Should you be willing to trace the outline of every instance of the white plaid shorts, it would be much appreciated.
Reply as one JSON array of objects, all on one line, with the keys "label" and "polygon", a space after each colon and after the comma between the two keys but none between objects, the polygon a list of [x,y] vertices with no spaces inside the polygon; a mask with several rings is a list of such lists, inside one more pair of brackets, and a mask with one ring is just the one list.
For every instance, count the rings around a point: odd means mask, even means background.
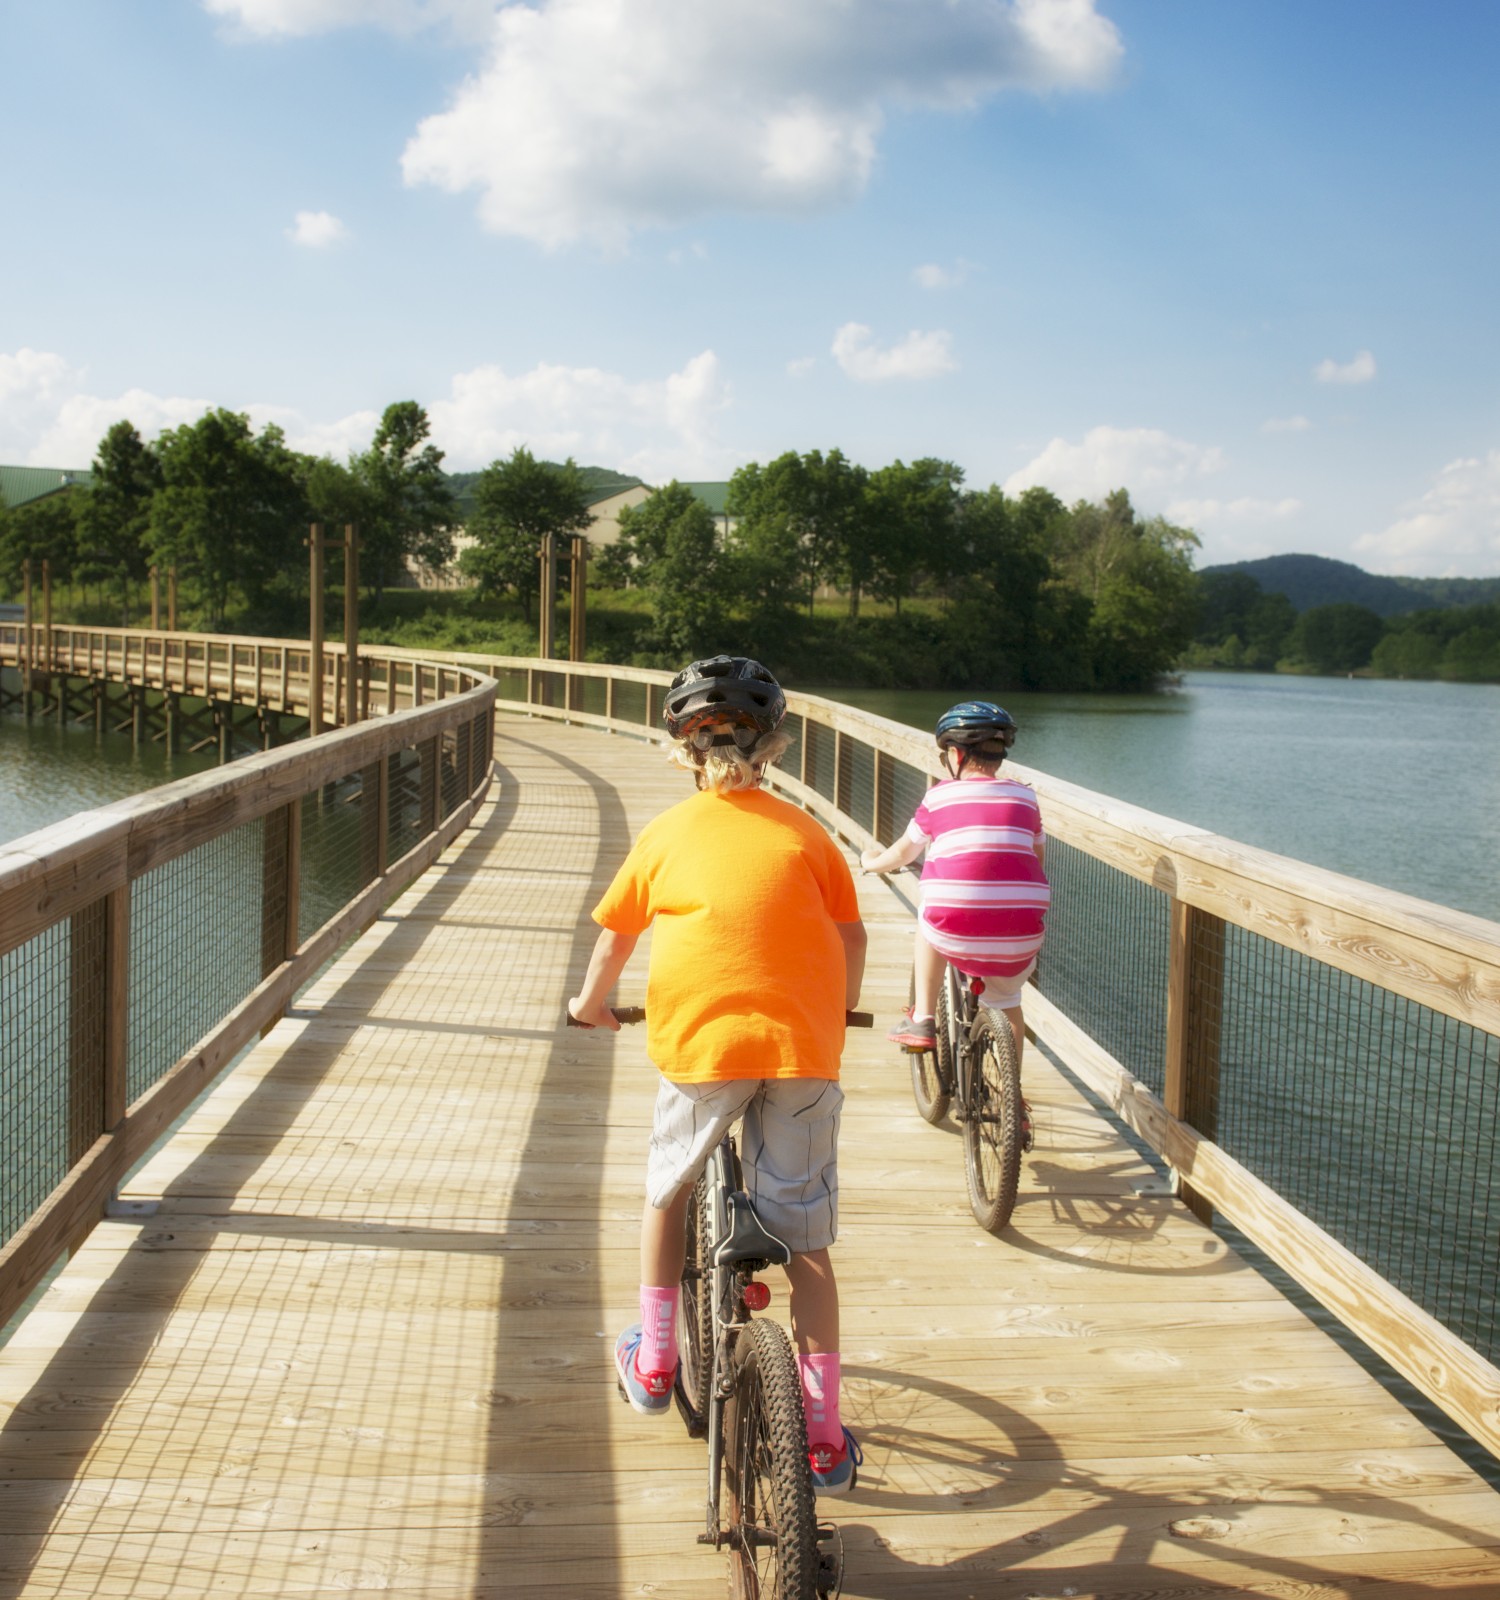
[{"label": "white plaid shorts", "polygon": [[820,1079],[752,1079],[680,1084],[662,1077],[656,1101],[647,1167],[647,1194],[652,1207],[663,1209],[701,1174],[710,1152],[739,1118],[744,1117],[739,1149],[746,1189],[762,1222],[798,1255],[830,1246],[837,1236],[837,1143],[843,1093],[837,1081]]}]

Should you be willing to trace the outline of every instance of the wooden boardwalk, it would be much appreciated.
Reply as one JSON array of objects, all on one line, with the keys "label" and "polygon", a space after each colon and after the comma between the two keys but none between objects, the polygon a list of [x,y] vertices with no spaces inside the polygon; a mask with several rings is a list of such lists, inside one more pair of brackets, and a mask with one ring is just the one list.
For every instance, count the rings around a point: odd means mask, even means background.
[{"label": "wooden boardwalk", "polygon": [[[502,783],[473,830],[336,964],[147,1166],[0,1354],[0,1596],[302,1596],[390,1589],[423,1596],[689,1597],[722,1593],[725,1559],[700,1546],[703,1453],[675,1419],[640,1419],[616,1398],[610,1353],[616,1329],[634,1318],[640,1190],[654,1080],[640,1035],[582,1036],[557,1026],[593,940],[587,912],[641,822],[686,792],[684,779],[644,746],[595,733],[501,719]],[[1032,1049],[1025,1068],[1038,1131],[1013,1229],[999,1241],[968,1220],[957,1135],[924,1126],[912,1110],[905,1064],[876,1034],[851,1034],[841,1168],[845,1411],[866,1449],[860,1489],[832,1510],[844,1529],[849,1597],[1298,1597],[1493,1596],[1500,1588],[1500,1498],[1178,1203],[1077,1089]],[[860,881],[873,943],[865,999],[882,1017],[904,998],[911,925],[887,886]],[[621,989],[640,995],[643,964]]]}]

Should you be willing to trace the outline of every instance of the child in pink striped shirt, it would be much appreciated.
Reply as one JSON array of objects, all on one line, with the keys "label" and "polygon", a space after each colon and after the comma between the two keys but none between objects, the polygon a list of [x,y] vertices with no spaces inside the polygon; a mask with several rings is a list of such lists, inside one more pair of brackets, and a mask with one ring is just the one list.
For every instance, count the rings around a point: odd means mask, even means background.
[{"label": "child in pink striped shirt", "polygon": [[1015,722],[998,704],[968,700],[950,708],[937,722],[936,737],[942,764],[951,777],[929,789],[904,835],[888,848],[864,850],[860,861],[867,872],[885,873],[910,863],[926,850],[916,942],[913,1005],[887,1036],[907,1050],[931,1050],[935,1043],[935,1005],[945,963],[985,980],[985,1002],[1006,1012],[1020,1054],[1024,1041],[1020,990],[1034,969],[1051,894],[1044,869],[1045,835],[1034,791],[1028,785],[999,777],[999,769],[1015,737]]}]

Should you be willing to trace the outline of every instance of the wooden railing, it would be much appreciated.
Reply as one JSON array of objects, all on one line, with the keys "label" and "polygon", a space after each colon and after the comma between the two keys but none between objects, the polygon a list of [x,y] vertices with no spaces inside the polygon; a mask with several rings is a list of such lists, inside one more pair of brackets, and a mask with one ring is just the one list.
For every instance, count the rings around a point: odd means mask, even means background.
[{"label": "wooden railing", "polygon": [[[222,767],[70,819],[0,848],[0,1121],[4,1126],[0,1197],[0,1326],[12,1315],[49,1269],[103,1214],[122,1177],[241,1048],[282,1014],[301,985],[423,871],[468,822],[491,780],[495,684],[465,667],[371,655],[372,669],[424,704]],[[188,670],[177,681],[194,683],[195,662],[234,681],[234,657],[214,654],[218,642],[147,639],[117,660]],[[309,842],[316,844],[320,887],[308,878]],[[151,654],[151,642],[188,645]]]},{"label": "wooden railing", "polygon": [[[1500,926],[1232,841],[1017,765],[1006,767],[1038,791],[1049,839],[1049,872],[1059,875],[1059,846],[1086,857],[1091,869],[1145,897],[1147,916],[1109,913],[1090,936],[1099,963],[1127,959],[1134,944],[1158,940],[1164,1018],[1158,1061],[1133,1072],[1098,1042],[1113,1019],[1076,1000],[1066,1014],[1047,990],[1062,907],[1055,902],[1039,987],[1025,1002],[1029,1030],[1162,1157],[1191,1205],[1222,1214],[1378,1354],[1492,1452],[1500,1456],[1500,1370],[1482,1353],[1286,1199],[1214,1137],[1214,1109],[1229,1088],[1218,1008],[1227,1008],[1226,937],[1255,951],[1273,947],[1310,963],[1315,976],[1363,985],[1376,996],[1398,997],[1428,1019],[1451,1019],[1485,1048],[1483,1107],[1455,1113],[1496,1122],[1500,1098]],[[941,776],[931,738],[895,722],[813,696],[790,693],[788,726],[797,740],[774,784],[856,846],[889,842],[902,831],[926,783]],[[501,707],[659,740],[664,672],[462,654],[442,657],[497,679]],[[1383,1098],[1409,1106],[1424,1032],[1411,1032],[1410,1059],[1345,1063],[1353,1091],[1366,1097],[1347,1112],[1357,1125],[1378,1119]],[[1304,994],[1243,994],[1242,1008],[1280,1008],[1283,1032],[1316,1054],[1334,1021]],[[1494,1249],[1494,1220],[1500,1217],[1500,1175],[1482,1149],[1477,1182],[1490,1188],[1462,1196],[1463,1210],[1491,1220],[1478,1243]],[[1482,1261],[1459,1259],[1450,1270],[1480,1280],[1456,1286],[1495,1303],[1496,1281]],[[1419,1228],[1422,1196],[1412,1195],[1407,1213],[1383,1219],[1390,1228]],[[1371,1183],[1367,1206],[1400,1208]],[[1440,1179],[1445,1155],[1436,1139],[1426,1155]],[[1421,1255],[1439,1244],[1414,1233],[1409,1249]],[[1429,1119],[1415,1116],[1406,1137],[1419,1143]],[[1254,1070],[1272,1078],[1280,1062],[1254,1063]],[[1457,1069],[1439,1056],[1438,1079]]]},{"label": "wooden railing", "polygon": [[[157,691],[250,705],[267,705],[291,715],[307,717],[312,706],[313,650],[306,641],[91,627],[25,625],[0,621],[0,666],[36,675],[53,674],[139,685]],[[454,693],[460,680],[454,667],[425,653],[368,646],[359,652],[354,666],[359,720],[431,702]],[[322,721],[331,727],[346,719],[348,658],[342,643],[322,645]]]},{"label": "wooden railing", "polygon": [[[1352,1215],[1330,1206],[1321,1226],[1268,1181],[1259,1144],[1279,1136],[1278,1114],[1263,1113],[1250,1141],[1219,1108],[1277,1089],[1287,1062],[1228,1049],[1231,1011],[1275,1020],[1276,1053],[1304,1051],[1318,1072],[1342,1074],[1355,1141],[1424,1082],[1434,1108],[1396,1132],[1435,1177],[1460,1150],[1432,1132],[1445,1089],[1467,1072],[1463,1116],[1492,1138],[1500,1097],[1500,926],[1248,847],[1018,766],[1043,803],[1056,896],[1038,985],[1025,1004],[1030,1031],[1162,1157],[1191,1205],[1220,1213],[1485,1447],[1500,1455],[1500,1377],[1481,1336],[1460,1338],[1449,1304],[1478,1297],[1493,1339],[1495,1278],[1484,1260],[1422,1230],[1443,1225],[1392,1194],[1372,1150],[1369,1170],[1338,1175],[1354,1196]],[[887,843],[901,831],[927,782],[939,775],[930,738],[902,725],[809,695],[787,696],[795,746],[774,783],[853,844]],[[420,659],[436,674],[480,674],[498,682],[500,708],[658,741],[665,673],[603,665],[383,649],[383,682],[396,683]],[[123,817],[89,825],[100,833],[29,863],[25,877],[0,853],[0,926],[9,931],[16,910],[37,930],[100,905],[105,928],[126,939],[120,895],[131,874],[156,859],[163,838],[221,832],[206,791],[198,826],[152,796],[125,806],[152,812],[125,878],[114,865]],[[41,1259],[97,1213],[116,1175],[259,1024],[249,1020],[172,1069],[182,1089],[132,1110],[131,1133],[112,1123],[88,1178],[0,1254],[0,1316]],[[1360,1234],[1361,1210],[1386,1210],[1401,1253],[1439,1257],[1444,1274],[1418,1303],[1346,1241]],[[1390,1000],[1414,1012],[1419,1024],[1405,1034],[1344,1025],[1355,1005],[1328,984],[1360,985],[1359,1008]],[[1500,1176],[1482,1146],[1461,1209],[1500,1219]],[[320,766],[262,789],[253,814],[270,817],[329,776]],[[1105,1046],[1131,1006],[1146,1014],[1137,1045]],[[1298,962],[1298,992],[1277,985],[1275,961]],[[294,980],[289,972],[255,1015],[272,1016]],[[254,757],[216,777],[231,784],[256,763],[289,757]],[[110,993],[123,981],[119,954],[110,956]],[[337,738],[371,739],[387,719]],[[1081,871],[1092,875],[1087,898],[1070,888]],[[1493,1223],[1471,1245],[1494,1252]],[[371,756],[351,743],[346,772]],[[327,954],[328,937],[298,957]],[[1270,976],[1245,975],[1249,957]],[[1432,1044],[1458,1030],[1459,1045]],[[1131,965],[1128,983],[1106,981]]]}]

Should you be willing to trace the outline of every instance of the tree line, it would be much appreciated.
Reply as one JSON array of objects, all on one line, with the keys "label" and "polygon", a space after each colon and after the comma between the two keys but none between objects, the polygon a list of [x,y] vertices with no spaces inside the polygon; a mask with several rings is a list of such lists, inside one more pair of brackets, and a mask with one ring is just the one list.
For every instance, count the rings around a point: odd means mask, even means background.
[{"label": "tree line", "polygon": [[1227,571],[1199,575],[1199,619],[1196,634],[1183,659],[1184,666],[1336,674],[1362,673],[1381,677],[1500,683],[1500,604],[1486,603],[1425,609],[1385,618],[1358,602],[1334,602],[1296,611],[1285,594],[1267,592],[1249,573]]},{"label": "tree line", "polygon": [[[745,465],[732,477],[724,521],[675,480],[619,514],[620,542],[597,551],[590,582],[620,603],[609,648],[639,664],[666,665],[729,646],[766,657],[803,681],[884,683],[894,687],[1142,688],[1169,672],[1194,636],[1198,592],[1192,531],[1137,514],[1126,491],[1068,506],[1048,490],[967,489],[957,466],[931,457],[869,469],[831,449]],[[529,624],[538,595],[538,549],[543,537],[588,531],[591,499],[577,464],[539,462],[521,448],[483,470],[461,510],[421,406],[409,400],[387,407],[369,446],[343,463],[293,452],[274,423],[256,432],[244,415],[216,409],[147,443],[129,422],[117,423],[99,444],[90,488],[52,496],[0,516],[0,587],[19,592],[23,561],[49,560],[53,579],[110,594],[117,619],[127,624],[152,567],[174,570],[210,629],[264,613],[269,595],[305,592],[305,532],[311,522],[360,528],[362,578],[378,599],[410,558],[437,569],[454,562],[456,532],[467,535],[457,562],[477,604],[513,606]]]}]

